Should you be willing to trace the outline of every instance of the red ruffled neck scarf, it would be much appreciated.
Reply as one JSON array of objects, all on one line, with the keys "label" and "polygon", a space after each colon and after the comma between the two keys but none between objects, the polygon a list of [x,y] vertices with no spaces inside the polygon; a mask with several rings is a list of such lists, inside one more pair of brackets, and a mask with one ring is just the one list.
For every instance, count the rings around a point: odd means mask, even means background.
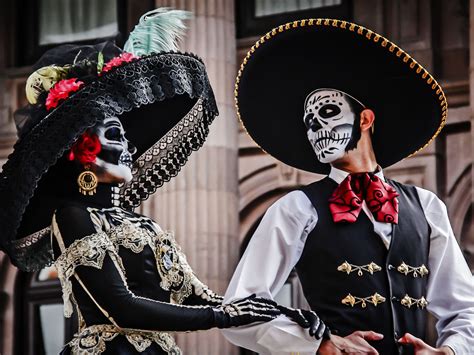
[{"label": "red ruffled neck scarf", "polygon": [[345,222],[350,223],[354,223],[357,219],[362,209],[362,203],[365,200],[368,207],[377,221],[381,222],[398,224],[398,201],[397,196],[400,196],[393,187],[383,181],[373,173],[354,173],[348,175],[339,185],[333,193],[329,201],[329,207],[335,223]]}]

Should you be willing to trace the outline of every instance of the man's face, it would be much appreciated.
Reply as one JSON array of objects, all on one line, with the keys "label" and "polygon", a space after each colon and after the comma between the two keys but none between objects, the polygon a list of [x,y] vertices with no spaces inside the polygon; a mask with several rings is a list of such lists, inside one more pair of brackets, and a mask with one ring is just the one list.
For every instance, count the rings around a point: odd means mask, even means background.
[{"label": "man's face", "polygon": [[318,160],[323,163],[331,163],[343,157],[345,153],[352,136],[353,127],[356,116],[351,107],[348,98],[345,93],[332,89],[319,89],[312,92],[307,98],[305,104],[305,109],[304,122],[307,129],[307,136],[316,154]]},{"label": "man's face", "polygon": [[95,163],[99,169],[114,180],[121,182],[129,182],[132,178],[131,168],[132,166],[132,155],[136,152],[136,148],[126,139],[123,127],[119,119],[115,117],[105,119],[102,123],[95,126],[92,130],[99,138],[101,145],[101,151],[98,155]]}]

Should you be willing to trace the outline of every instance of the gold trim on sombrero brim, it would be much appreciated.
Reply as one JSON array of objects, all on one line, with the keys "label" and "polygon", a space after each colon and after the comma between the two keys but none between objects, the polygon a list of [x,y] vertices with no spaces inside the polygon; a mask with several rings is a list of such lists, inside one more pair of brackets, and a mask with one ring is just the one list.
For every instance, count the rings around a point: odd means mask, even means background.
[{"label": "gold trim on sombrero brim", "polygon": [[402,159],[412,156],[416,154],[428,146],[437,136],[445,125],[447,119],[448,105],[446,97],[442,88],[430,73],[411,56],[398,46],[383,36],[369,29],[351,22],[334,19],[325,19],[320,18],[316,19],[304,19],[291,22],[278,26],[265,34],[250,48],[242,62],[236,78],[234,93],[235,105],[238,118],[247,135],[251,138],[254,143],[267,154],[271,155],[262,148],[252,137],[247,130],[241,118],[238,101],[239,83],[244,69],[249,59],[258,48],[266,42],[281,33],[295,28],[307,26],[331,26],[354,32],[370,41],[381,44],[379,45],[385,48],[413,70],[425,81],[438,96],[439,103],[441,108],[441,122],[435,134],[422,146],[412,153]]}]

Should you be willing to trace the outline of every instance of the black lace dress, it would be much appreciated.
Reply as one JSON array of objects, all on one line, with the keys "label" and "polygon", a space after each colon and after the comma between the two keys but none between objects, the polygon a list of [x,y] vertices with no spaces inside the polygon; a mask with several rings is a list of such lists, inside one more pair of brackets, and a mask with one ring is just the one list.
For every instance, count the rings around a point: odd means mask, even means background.
[{"label": "black lace dress", "polygon": [[208,329],[216,326],[212,307],[222,304],[222,298],[211,291],[197,279],[171,233],[163,231],[155,222],[144,216],[115,207],[87,203],[77,200],[66,204],[57,210],[52,221],[53,242],[56,256],[55,263],[62,286],[65,316],[70,317],[75,308],[78,312],[79,331],[63,350],[63,354],[182,354],[168,331],[187,331]]}]

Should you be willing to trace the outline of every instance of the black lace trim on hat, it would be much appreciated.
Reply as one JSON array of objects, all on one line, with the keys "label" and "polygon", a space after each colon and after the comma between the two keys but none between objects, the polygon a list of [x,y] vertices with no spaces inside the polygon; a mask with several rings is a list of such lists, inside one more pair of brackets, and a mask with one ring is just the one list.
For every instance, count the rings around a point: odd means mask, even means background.
[{"label": "black lace trim on hat", "polygon": [[194,151],[198,150],[204,143],[209,131],[209,125],[214,117],[206,112],[201,99],[199,99],[191,110],[167,133],[155,144],[139,157],[134,164],[132,171],[133,179],[121,187],[117,204],[121,207],[127,209],[134,208],[140,205],[141,202],[146,199],[165,183],[178,174],[180,170],[185,164],[190,154]]},{"label": "black lace trim on hat", "polygon": [[25,265],[23,270],[28,272],[35,271],[38,269],[35,265],[41,265],[43,267],[52,265],[53,261],[53,252],[51,242],[51,230],[49,226],[43,229],[26,237],[12,241],[13,248],[17,262],[21,265]]}]

